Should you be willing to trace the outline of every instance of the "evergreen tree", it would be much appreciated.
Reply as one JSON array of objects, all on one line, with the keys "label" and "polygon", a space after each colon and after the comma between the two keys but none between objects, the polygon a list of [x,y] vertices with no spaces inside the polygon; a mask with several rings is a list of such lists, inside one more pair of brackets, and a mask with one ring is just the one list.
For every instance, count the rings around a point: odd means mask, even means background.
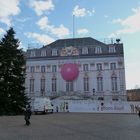
[{"label": "evergreen tree", "polygon": [[7,115],[13,114],[12,115],[21,113],[23,108],[27,104],[28,100],[28,99],[25,93],[25,89],[24,85],[25,79],[25,58],[22,49],[17,48],[19,47],[19,40],[17,39],[15,39],[15,33],[13,29],[14,28],[10,28],[1,40],[0,43],[0,114]]}]

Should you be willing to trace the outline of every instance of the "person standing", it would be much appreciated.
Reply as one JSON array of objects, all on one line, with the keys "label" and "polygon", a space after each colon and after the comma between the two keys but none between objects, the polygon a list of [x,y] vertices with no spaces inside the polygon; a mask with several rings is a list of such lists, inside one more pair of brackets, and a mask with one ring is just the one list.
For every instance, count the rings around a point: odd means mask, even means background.
[{"label": "person standing", "polygon": [[140,108],[138,111],[138,115],[140,118]]},{"label": "person standing", "polygon": [[69,112],[68,102],[66,102],[66,112]]},{"label": "person standing", "polygon": [[28,105],[25,110],[24,114],[24,118],[26,122],[26,125],[29,126],[30,124],[31,111],[31,109],[30,105]]},{"label": "person standing", "polygon": [[56,112],[59,112],[59,109],[57,105],[56,108]]}]

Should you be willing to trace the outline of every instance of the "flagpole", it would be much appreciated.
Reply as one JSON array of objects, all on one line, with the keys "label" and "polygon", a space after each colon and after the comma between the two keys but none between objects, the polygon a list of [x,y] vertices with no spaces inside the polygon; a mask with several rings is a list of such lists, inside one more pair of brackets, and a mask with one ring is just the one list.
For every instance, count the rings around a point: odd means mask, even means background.
[{"label": "flagpole", "polygon": [[73,13],[73,38],[75,38],[75,15]]}]

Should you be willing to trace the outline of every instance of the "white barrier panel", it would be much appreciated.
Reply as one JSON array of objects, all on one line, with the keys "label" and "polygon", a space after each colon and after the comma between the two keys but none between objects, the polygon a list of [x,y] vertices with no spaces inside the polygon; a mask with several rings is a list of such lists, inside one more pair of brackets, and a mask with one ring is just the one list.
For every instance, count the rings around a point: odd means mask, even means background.
[{"label": "white barrier panel", "polygon": [[94,102],[84,101],[79,101],[81,102],[72,103],[74,102],[69,102],[69,111],[72,112],[93,112],[108,113],[113,113],[111,112],[118,113],[122,113],[124,112],[129,113],[129,110],[126,105],[123,104],[125,103],[121,103],[117,102],[119,103],[114,102],[110,103],[106,102],[96,102],[98,101]]},{"label": "white barrier panel", "polygon": [[89,112],[102,113],[137,113],[137,112],[140,107],[140,102],[135,102],[119,101],[109,101],[111,102],[104,101],[88,100],[68,100],[56,99],[52,101],[52,102],[54,106],[54,111],[56,111],[55,109],[57,106],[58,112],[68,112],[66,111],[73,112],[87,112],[91,113]]}]

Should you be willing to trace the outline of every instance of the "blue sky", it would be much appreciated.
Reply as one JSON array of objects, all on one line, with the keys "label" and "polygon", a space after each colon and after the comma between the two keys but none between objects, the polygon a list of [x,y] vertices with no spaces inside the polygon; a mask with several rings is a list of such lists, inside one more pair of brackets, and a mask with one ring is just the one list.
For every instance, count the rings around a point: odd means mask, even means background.
[{"label": "blue sky", "polygon": [[31,48],[31,46],[40,47],[47,44],[52,42],[58,39],[67,38],[73,37],[73,14],[75,21],[75,37],[91,37],[103,41],[104,39],[109,40],[108,38],[120,38],[124,44],[125,61],[126,73],[126,81],[127,89],[135,88],[136,87],[140,87],[140,76],[139,72],[140,68],[140,55],[139,51],[140,43],[140,0],[4,0],[0,0],[0,39],[6,31],[11,26],[13,27],[16,33],[16,37],[20,40],[22,48],[27,49],[29,44]]}]

